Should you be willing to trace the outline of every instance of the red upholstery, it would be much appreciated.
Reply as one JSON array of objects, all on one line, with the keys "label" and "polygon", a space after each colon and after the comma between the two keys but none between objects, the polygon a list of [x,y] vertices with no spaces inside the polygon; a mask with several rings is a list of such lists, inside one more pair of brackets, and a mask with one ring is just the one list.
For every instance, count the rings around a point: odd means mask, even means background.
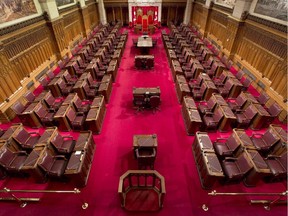
[{"label": "red upholstery", "polygon": [[201,87],[199,88],[193,88],[192,91],[192,96],[194,99],[194,100],[198,101],[202,99],[206,91],[207,87],[205,83],[202,83]]},{"label": "red upholstery", "polygon": [[16,115],[21,115],[24,110],[25,110],[25,106],[19,101],[16,101],[11,107],[11,108],[14,112]]},{"label": "red upholstery", "polygon": [[73,106],[74,105],[76,111],[79,112],[87,113],[88,112],[90,108],[90,104],[88,103],[83,103],[79,97],[73,102]]},{"label": "red upholstery", "polygon": [[213,112],[214,109],[217,104],[216,100],[213,99],[213,97],[209,97],[211,98],[206,102],[204,101],[200,101],[199,106],[198,104],[198,109],[201,115],[202,113],[202,115],[205,114],[207,112]]},{"label": "red upholstery", "polygon": [[272,118],[277,118],[282,111],[282,108],[275,102],[271,104],[272,105],[267,108],[267,109]]},{"label": "red upholstery", "polygon": [[32,92],[28,90],[26,93],[25,92],[23,96],[27,102],[31,103],[35,100],[35,96]]},{"label": "red upholstery", "polygon": [[136,158],[138,162],[138,168],[141,169],[146,169],[148,166],[150,169],[154,169],[154,164],[156,157],[156,152],[155,148],[140,148],[142,149],[137,149],[135,150]]},{"label": "red upholstery", "polygon": [[160,97],[158,96],[153,95],[153,96],[150,97],[149,102],[150,108],[151,108],[153,109],[153,113],[155,110],[159,110],[160,101]]}]

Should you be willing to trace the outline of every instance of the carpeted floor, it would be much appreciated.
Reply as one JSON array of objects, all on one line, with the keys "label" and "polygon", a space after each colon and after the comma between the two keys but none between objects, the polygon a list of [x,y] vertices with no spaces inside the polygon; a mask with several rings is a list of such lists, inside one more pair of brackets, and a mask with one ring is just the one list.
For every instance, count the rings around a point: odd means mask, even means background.
[{"label": "carpeted floor", "polygon": [[[41,197],[41,203],[31,204],[24,208],[20,208],[16,203],[1,203],[0,215],[78,215],[116,216],[121,215],[163,215],[167,216],[216,215],[287,215],[285,206],[273,206],[270,211],[264,210],[263,206],[253,206],[249,204],[250,197],[244,196],[216,197],[208,196],[208,191],[202,189],[200,183],[191,147],[195,136],[187,136],[181,112],[181,106],[178,102],[162,40],[160,30],[157,30],[153,37],[158,37],[157,46],[150,51],[155,57],[155,69],[142,71],[134,69],[134,55],[140,52],[132,45],[132,39],[139,36],[130,32],[118,73],[116,81],[113,85],[113,89],[110,102],[107,106],[107,111],[101,134],[93,136],[97,146],[87,187],[81,189],[81,194],[35,194],[34,197]],[[132,140],[134,134],[154,134],[158,135],[158,148],[155,169],[165,177],[167,192],[162,210],[155,212],[127,212],[120,207],[120,201],[117,193],[119,177],[129,169],[137,169],[137,163],[132,154]],[[132,87],[154,87],[160,85],[161,93],[161,110],[154,114],[150,109],[136,114],[132,106]],[[35,184],[33,179],[10,178],[0,181],[0,188],[21,189],[73,190],[73,184],[58,182],[49,182],[45,184]],[[248,188],[241,184],[228,185],[224,186],[216,183],[213,189],[219,192],[282,192],[286,190],[286,185],[282,183],[267,184],[260,182],[255,188]],[[231,134],[216,132],[209,134],[212,140],[218,137],[227,137]],[[89,203],[89,207],[85,210],[81,209],[81,205],[84,201]],[[206,213],[202,209],[203,204],[207,205],[209,209]],[[78,133],[74,133],[75,138]]]}]

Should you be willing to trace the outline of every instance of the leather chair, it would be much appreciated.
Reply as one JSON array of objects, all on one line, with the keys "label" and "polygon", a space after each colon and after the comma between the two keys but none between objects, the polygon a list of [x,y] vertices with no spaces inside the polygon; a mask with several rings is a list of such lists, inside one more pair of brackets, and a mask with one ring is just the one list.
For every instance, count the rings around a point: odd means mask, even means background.
[{"label": "leather chair", "polygon": [[274,176],[269,176],[265,179],[271,181],[287,180],[287,151],[280,155],[281,156],[273,155],[268,155],[268,156],[265,160],[265,161],[269,167],[273,175]]},{"label": "leather chair", "polygon": [[202,83],[201,87],[200,88],[194,87],[191,92],[192,92],[192,96],[195,101],[199,101],[202,100],[203,97],[206,91],[207,87],[205,83]]},{"label": "leather chair", "polygon": [[56,113],[54,109],[48,109],[44,106],[38,106],[38,108],[35,112],[37,116],[40,120],[43,126],[50,127],[55,125],[56,123],[54,122],[54,118],[53,118],[55,114]]},{"label": "leather chair", "polygon": [[217,138],[217,140],[213,142],[213,146],[216,154],[221,158],[228,157],[234,157],[238,155],[241,150],[241,144],[235,136],[236,135],[232,134],[227,138]]},{"label": "leather chair", "polygon": [[50,81],[55,77],[55,75],[53,71],[52,70],[48,70],[46,73],[46,74]]},{"label": "leather chair", "polygon": [[251,141],[252,139],[253,144],[259,152],[263,155],[267,154],[272,148],[274,146],[280,141],[280,137],[271,130],[273,129],[269,129],[263,134],[253,134],[251,137]]},{"label": "leather chair", "polygon": [[200,88],[201,84],[202,84],[203,80],[200,75],[199,77],[198,75],[197,79],[190,79],[189,82],[189,87],[192,89],[196,88]]},{"label": "leather chair", "polygon": [[149,58],[149,56],[146,60],[146,68],[149,69],[154,68],[154,58]]},{"label": "leather chair", "polygon": [[77,130],[78,131],[83,130],[83,125],[86,118],[86,115],[84,113],[80,112],[76,112],[72,109],[71,108],[67,114],[67,117],[73,130]]},{"label": "leather chair", "polygon": [[87,100],[86,102],[85,100],[84,104],[83,101],[78,97],[74,102],[73,100],[73,105],[76,111],[77,112],[81,112],[87,114],[90,109],[90,105]]},{"label": "leather chair", "polygon": [[217,104],[216,99],[215,101],[213,97],[209,97],[211,98],[206,102],[207,101],[200,101],[200,102],[197,108],[198,108],[199,111],[201,115],[207,114],[205,113],[207,112],[213,112],[215,107],[216,107]]},{"label": "leather chair", "polygon": [[146,169],[148,167],[153,170],[154,168],[154,164],[156,157],[156,152],[155,148],[140,148],[135,150],[136,158],[138,162],[138,169]]},{"label": "leather chair", "polygon": [[28,156],[28,154],[24,151],[18,151],[14,152],[12,151],[7,147],[3,146],[0,151],[0,166],[4,168],[8,173],[11,172],[19,172],[22,167],[23,167],[24,163]]},{"label": "leather chair", "polygon": [[53,95],[52,95],[50,91],[48,95],[47,93],[46,95],[43,99],[43,101],[47,107],[48,109],[53,110],[56,112],[58,110],[62,103],[62,101],[57,101]]},{"label": "leather chair", "polygon": [[235,111],[235,115],[237,119],[236,127],[239,128],[247,128],[250,124],[254,118],[257,114],[257,111],[253,105],[251,105],[244,110],[237,110]]},{"label": "leather chair", "polygon": [[53,137],[50,142],[51,144],[56,150],[59,154],[70,154],[73,150],[75,146],[76,141],[74,140],[72,136],[63,136],[56,132],[56,133]]},{"label": "leather chair", "polygon": [[77,83],[77,78],[72,77],[69,73],[68,70],[65,70],[62,75],[62,77],[67,85],[69,86],[70,85],[75,85],[76,81]]},{"label": "leather chair", "polygon": [[143,59],[144,58],[139,58],[139,56],[136,56],[135,59],[135,68],[138,69],[143,69],[144,68]]},{"label": "leather chair", "polygon": [[259,103],[263,106],[267,105],[266,104],[270,99],[269,95],[263,91],[262,92],[257,98],[256,96],[256,98]]},{"label": "leather chair", "polygon": [[161,101],[160,102],[160,97],[155,95],[151,96],[149,99],[149,104],[151,109],[152,107],[154,113],[156,110],[160,110],[159,106]]},{"label": "leather chair", "polygon": [[56,155],[50,150],[46,150],[44,153],[42,158],[38,165],[43,171],[46,178],[49,177],[55,177],[59,178],[63,177],[63,175],[67,166],[68,161],[67,160],[64,155]]},{"label": "leather chair", "polygon": [[30,103],[34,102],[35,98],[36,98],[34,94],[29,90],[26,92],[25,92],[23,96],[26,101],[30,104]]},{"label": "leather chair", "polygon": [[249,87],[253,80],[248,77],[243,81],[242,85],[243,83],[242,91],[247,91]]},{"label": "leather chair", "polygon": [[243,108],[243,107],[247,101],[247,98],[245,97],[246,96],[240,93],[236,99],[228,99],[228,105],[231,109],[231,110],[235,111]]},{"label": "leather chair", "polygon": [[[101,82],[98,81],[93,79],[92,75],[89,73],[87,76],[87,81],[89,85],[90,88],[99,88],[99,87],[101,83]],[[99,77],[99,74],[96,73],[97,77]],[[104,74],[103,75],[104,77]]]},{"label": "leather chair", "polygon": [[146,106],[145,96],[143,95],[134,95],[133,100],[133,104],[136,109],[136,113],[140,111],[143,111]]},{"label": "leather chair", "polygon": [[5,130],[1,129],[0,130],[0,138],[5,132]]},{"label": "leather chair", "polygon": [[62,95],[65,96],[66,96],[70,93],[72,92],[73,87],[74,86],[66,83],[64,83],[66,82],[62,79],[58,81],[57,84],[60,90]]},{"label": "leather chair", "polygon": [[40,80],[38,80],[42,87],[46,90],[48,90],[48,86],[49,82],[46,75],[43,75],[43,76],[38,79]]},{"label": "leather chair", "polygon": [[244,75],[245,73],[241,70],[240,70],[236,73],[235,77],[240,81]]},{"label": "leather chair", "polygon": [[237,183],[243,180],[250,171],[251,170],[253,169],[253,165],[250,162],[246,153],[244,152],[235,158],[233,157],[229,157],[225,158],[222,162],[222,169],[225,175],[225,178],[226,182],[237,182]]},{"label": "leather chair", "polygon": [[233,85],[233,82],[229,80],[227,80],[224,85],[223,87],[219,86],[218,85],[218,90],[220,94],[221,94],[223,98],[227,98],[229,94],[232,89]]},{"label": "leather chair", "polygon": [[90,100],[93,100],[97,95],[97,89],[95,88],[90,88],[88,83],[87,82],[83,85],[83,89],[85,93],[86,98]]},{"label": "leather chair", "polygon": [[275,102],[271,104],[267,109],[267,111],[268,111],[270,115],[273,119],[278,118],[279,114],[282,112],[282,108]]},{"label": "leather chair", "polygon": [[13,139],[18,143],[21,148],[29,150],[32,150],[36,145],[41,136],[39,133],[35,132],[28,132],[25,128],[21,128],[23,129],[18,132],[18,133],[13,136]]},{"label": "leather chair", "polygon": [[219,124],[223,118],[223,115],[220,109],[216,108],[213,113],[209,112],[205,112],[207,113],[203,116],[203,121],[204,125],[202,126],[206,127],[202,129],[207,130],[217,130],[217,128]]}]

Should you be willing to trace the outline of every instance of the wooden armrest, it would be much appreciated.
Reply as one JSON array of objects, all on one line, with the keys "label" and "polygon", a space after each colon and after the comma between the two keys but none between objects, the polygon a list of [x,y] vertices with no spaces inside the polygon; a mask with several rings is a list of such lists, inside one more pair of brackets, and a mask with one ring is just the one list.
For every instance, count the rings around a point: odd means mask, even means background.
[{"label": "wooden armrest", "polygon": [[237,159],[238,158],[231,157],[227,157],[223,160],[226,161],[236,161]]},{"label": "wooden armrest", "polygon": [[216,141],[227,141],[229,139],[225,138],[217,138]]},{"label": "wooden armrest", "polygon": [[57,159],[62,159],[67,160],[64,155],[57,155],[53,157]]}]

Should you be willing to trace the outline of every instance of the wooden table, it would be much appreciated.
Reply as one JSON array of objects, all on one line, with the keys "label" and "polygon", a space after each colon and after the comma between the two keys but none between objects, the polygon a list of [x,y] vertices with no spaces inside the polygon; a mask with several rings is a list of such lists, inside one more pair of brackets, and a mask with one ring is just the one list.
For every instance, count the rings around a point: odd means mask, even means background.
[{"label": "wooden table", "polygon": [[137,47],[140,48],[140,53],[143,54],[149,54],[149,49],[153,47],[152,38],[148,36],[144,35],[139,37],[138,38]]},{"label": "wooden table", "polygon": [[134,135],[133,138],[133,147],[135,159],[136,157],[137,159],[136,155],[135,150],[141,148],[155,148],[156,152],[157,152],[158,143],[157,136],[156,134],[153,134],[149,135]]}]

